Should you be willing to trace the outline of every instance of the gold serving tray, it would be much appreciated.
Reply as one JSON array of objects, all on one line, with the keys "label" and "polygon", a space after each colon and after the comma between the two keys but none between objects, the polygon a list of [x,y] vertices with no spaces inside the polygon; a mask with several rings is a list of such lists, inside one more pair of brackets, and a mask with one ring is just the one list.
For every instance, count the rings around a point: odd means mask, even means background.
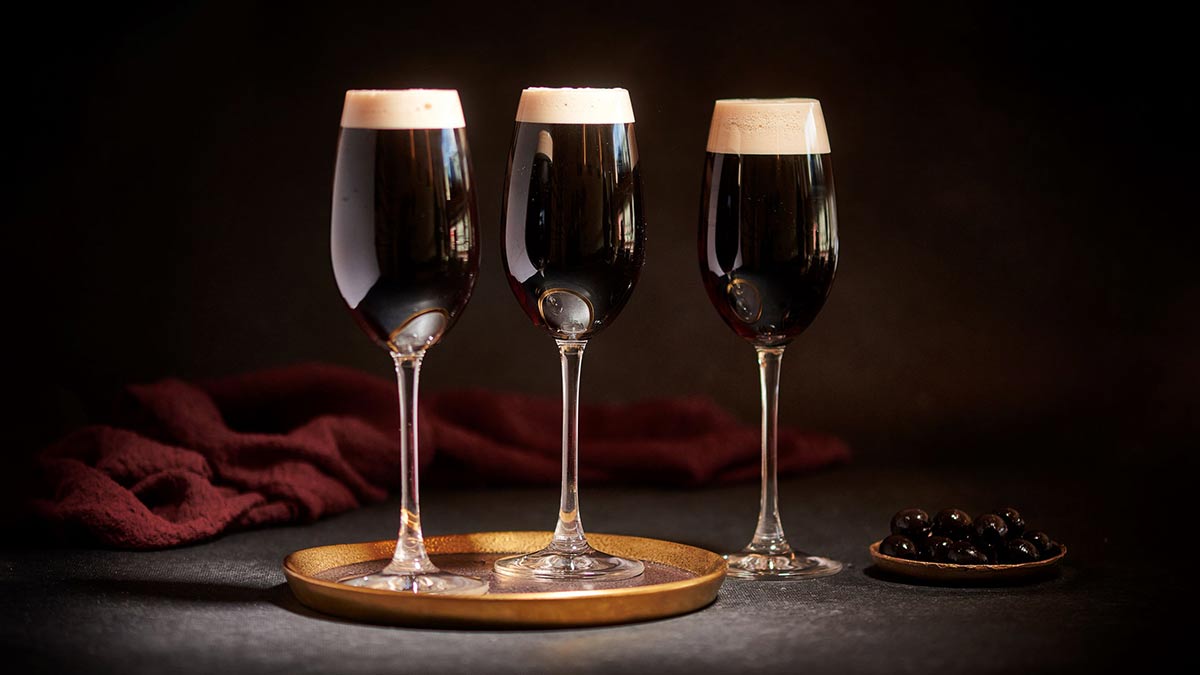
[{"label": "gold serving tray", "polygon": [[986,583],[1023,581],[1045,576],[1051,573],[1056,565],[1066,556],[1067,548],[1060,545],[1060,552],[1053,557],[1028,563],[1010,564],[990,564],[966,565],[910,560],[884,555],[879,551],[880,541],[870,544],[869,551],[876,565],[886,572],[930,582],[953,583]]},{"label": "gold serving tray", "polygon": [[502,556],[539,550],[551,540],[551,531],[512,531],[433,536],[425,538],[425,545],[435,563],[444,570],[485,579],[492,585],[488,594],[479,596],[424,595],[355,587],[339,583],[340,579],[378,571],[392,558],[395,540],[323,546],[296,551],[284,558],[283,567],[289,586],[302,604],[321,612],[364,622],[428,626],[559,627],[616,624],[674,616],[699,609],[713,602],[726,575],[725,560],[713,552],[686,545],[647,538],[588,533],[589,543],[607,553],[645,561],[646,573],[633,579],[613,582],[559,582],[512,580],[492,577],[490,564]]}]

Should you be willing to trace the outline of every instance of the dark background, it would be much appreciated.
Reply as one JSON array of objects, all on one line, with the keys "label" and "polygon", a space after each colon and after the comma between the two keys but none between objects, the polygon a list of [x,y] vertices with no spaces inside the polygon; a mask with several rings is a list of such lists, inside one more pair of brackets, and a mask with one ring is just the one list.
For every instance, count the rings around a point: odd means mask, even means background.
[{"label": "dark background", "polygon": [[330,190],[342,94],[348,88],[448,87],[462,94],[476,174],[484,245],[482,276],[462,321],[425,362],[425,389],[478,386],[557,395],[559,374],[553,342],[530,326],[505,285],[500,257],[500,193],[516,103],[524,86],[624,86],[632,93],[646,184],[649,251],[643,277],[621,318],[589,347],[583,379],[584,402],[707,394],[753,423],[759,406],[753,351],[722,324],[699,283],[695,245],[703,151],[714,98],[808,96],[821,99],[835,155],[842,263],[827,308],[784,359],[783,423],[840,433],[868,460],[969,462],[1175,462],[1196,438],[1197,310],[1200,300],[1187,239],[1195,218],[1172,205],[1192,179],[1172,166],[1190,108],[1179,99],[1184,44],[1175,40],[1177,19],[1129,8],[1114,16],[983,3],[732,3],[723,9],[680,3],[339,3],[321,7],[245,2],[85,8],[14,17],[8,25],[9,129],[11,288],[16,437],[5,452],[24,456],[76,425],[99,418],[122,384],[171,376],[200,378],[304,361],[329,361],[390,375],[390,361],[355,326],[336,291],[328,258]]}]

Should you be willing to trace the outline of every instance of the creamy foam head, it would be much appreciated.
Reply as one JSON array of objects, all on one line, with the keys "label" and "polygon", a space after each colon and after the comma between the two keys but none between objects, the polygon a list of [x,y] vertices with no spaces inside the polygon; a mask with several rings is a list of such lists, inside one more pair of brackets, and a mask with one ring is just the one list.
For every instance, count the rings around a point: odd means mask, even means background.
[{"label": "creamy foam head", "polygon": [[613,124],[634,122],[634,115],[628,91],[622,88],[603,89],[581,88],[552,88],[534,87],[523,90],[516,115],[517,122],[580,124]]},{"label": "creamy foam head", "polygon": [[343,128],[380,129],[441,129],[465,127],[465,122],[457,90],[408,89],[404,90],[351,90],[346,92],[341,124]]},{"label": "creamy foam head", "polygon": [[768,155],[825,154],[831,151],[819,100],[808,98],[783,98],[779,99],[732,99],[716,100],[707,145],[708,152],[725,154]]}]

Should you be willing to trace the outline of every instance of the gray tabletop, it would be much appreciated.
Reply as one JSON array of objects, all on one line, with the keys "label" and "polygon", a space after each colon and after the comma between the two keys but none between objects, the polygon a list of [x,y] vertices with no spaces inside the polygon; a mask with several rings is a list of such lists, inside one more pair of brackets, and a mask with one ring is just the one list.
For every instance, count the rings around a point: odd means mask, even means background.
[{"label": "gray tabletop", "polygon": [[[421,629],[361,625],[316,613],[297,603],[286,586],[279,562],[290,551],[310,546],[393,537],[398,513],[394,501],[311,524],[239,533],[199,545],[167,551],[138,553],[12,544],[3,551],[0,644],[27,671],[215,673],[541,672],[550,670],[628,672],[746,671],[923,673],[1094,670],[1134,658],[1149,663],[1174,656],[1173,635],[1182,630],[1164,614],[1176,579],[1174,567],[1138,568],[1128,551],[1134,516],[1126,518],[1109,482],[978,470],[911,471],[886,468],[848,467],[782,482],[784,523],[795,546],[848,562],[848,569],[833,577],[803,582],[725,582],[716,603],[690,615],[633,625],[585,629],[520,631]],[[958,504],[976,513],[1002,504],[1021,506],[1029,520],[1071,547],[1059,577],[1020,587],[954,588],[913,585],[882,577],[871,567],[866,545],[884,534],[890,513],[909,504],[933,509]],[[757,485],[742,485],[691,491],[583,486],[583,521],[589,529],[670,539],[720,551],[740,547],[750,535],[757,509]],[[554,489],[464,490],[428,489],[422,500],[427,533],[552,528],[556,505]]]}]

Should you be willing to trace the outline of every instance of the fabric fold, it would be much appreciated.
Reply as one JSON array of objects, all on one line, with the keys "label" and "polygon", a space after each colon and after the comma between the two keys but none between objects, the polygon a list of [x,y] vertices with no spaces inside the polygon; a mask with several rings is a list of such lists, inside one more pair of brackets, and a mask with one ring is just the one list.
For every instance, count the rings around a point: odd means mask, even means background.
[{"label": "fabric fold", "polygon": [[[292,522],[307,522],[382,500],[399,486],[398,407],[394,382],[350,369],[322,364],[305,364],[198,383],[173,379],[128,387],[113,424],[77,430],[38,455],[46,490],[34,503],[35,512],[68,537],[120,548],[154,549],[196,542],[232,530]],[[688,487],[758,478],[760,461],[758,430],[740,423],[710,400],[697,397],[582,406],[580,477],[586,483],[644,483]],[[489,485],[557,485],[561,474],[561,402],[557,399],[473,389],[422,394],[419,428],[421,469]],[[849,448],[835,436],[782,428],[779,435],[779,470],[786,475],[848,460]]]}]

